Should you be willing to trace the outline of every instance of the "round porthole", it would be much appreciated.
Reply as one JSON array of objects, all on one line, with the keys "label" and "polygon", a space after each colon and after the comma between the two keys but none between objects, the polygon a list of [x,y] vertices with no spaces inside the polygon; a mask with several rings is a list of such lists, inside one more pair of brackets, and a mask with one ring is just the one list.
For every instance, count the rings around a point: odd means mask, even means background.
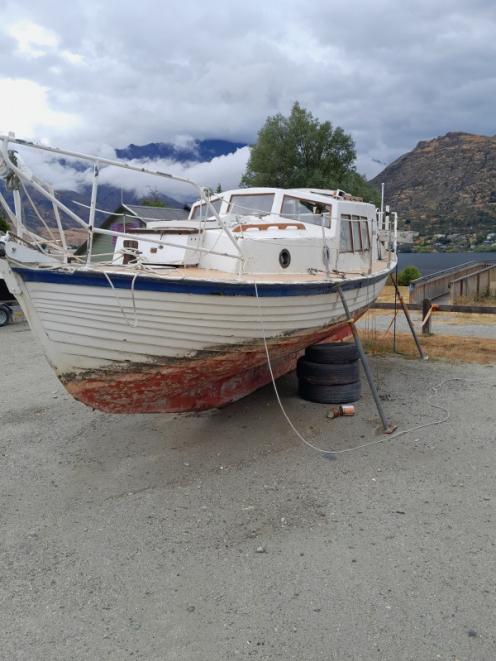
[{"label": "round porthole", "polygon": [[291,256],[289,251],[287,249],[284,249],[280,252],[279,257],[279,262],[282,268],[287,268],[290,264],[291,260]]}]

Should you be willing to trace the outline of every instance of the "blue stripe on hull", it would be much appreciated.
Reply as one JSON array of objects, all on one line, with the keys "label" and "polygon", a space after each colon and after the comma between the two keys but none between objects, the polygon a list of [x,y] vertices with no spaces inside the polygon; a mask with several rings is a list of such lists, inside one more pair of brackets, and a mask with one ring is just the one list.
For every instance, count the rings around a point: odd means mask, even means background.
[{"label": "blue stripe on hull", "polygon": [[[219,282],[204,281],[189,279],[170,280],[138,275],[134,282],[133,290],[221,296],[239,296],[252,297],[256,295],[254,285],[245,283]],[[338,284],[345,290],[358,289],[369,286],[385,278],[387,274],[383,273],[379,275],[335,283],[327,283],[271,284],[257,283],[258,297],[278,297],[320,295],[335,292]],[[54,284],[109,288],[110,285],[104,273],[96,271],[78,271],[74,272],[21,268],[12,268],[25,282],[38,282]],[[117,289],[131,289],[134,274],[127,275],[108,273],[113,285]]]}]

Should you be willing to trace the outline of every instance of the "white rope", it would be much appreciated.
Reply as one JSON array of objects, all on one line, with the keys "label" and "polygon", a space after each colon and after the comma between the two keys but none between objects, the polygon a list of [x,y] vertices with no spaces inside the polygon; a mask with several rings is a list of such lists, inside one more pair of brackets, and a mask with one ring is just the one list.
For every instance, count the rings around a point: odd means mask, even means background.
[{"label": "white rope", "polygon": [[289,425],[300,440],[311,448],[319,452],[327,453],[328,451],[317,447],[305,439],[294,425],[285,410],[280,397],[276,384],[272,367],[267,343],[264,323],[262,309],[258,293],[257,283],[254,282],[255,293],[260,313],[260,317],[259,318],[262,331],[267,362],[275,394],[282,413]]},{"label": "white rope", "polygon": [[138,324],[137,315],[137,311],[134,291],[134,287],[137,276],[138,277],[139,273],[135,273],[131,285],[131,293],[133,308],[134,320],[130,322],[127,316],[121,303],[120,297],[118,296],[117,291],[109,276],[107,272],[103,271],[103,272],[113,291],[116,300],[118,304],[122,314],[127,324],[132,328],[136,328]]},{"label": "white rope", "polygon": [[[256,282],[254,282],[255,292],[260,313],[259,319],[262,331],[267,363],[277,401],[284,417],[295,434],[303,443],[312,449],[324,455],[341,454],[352,452],[373,445],[375,445],[398,438],[403,435],[429,427],[442,424],[446,422],[450,419],[450,414],[449,410],[430,401],[426,401],[428,405],[444,412],[444,417],[438,420],[426,423],[402,430],[390,435],[349,448],[338,450],[331,448],[325,449],[316,446],[303,437],[289,417],[282,403],[276,383],[271,363],[263,319],[263,313],[260,301]],[[445,380],[429,388],[436,394],[439,389],[448,382],[457,381],[468,381],[467,379],[459,377],[454,377]]]}]

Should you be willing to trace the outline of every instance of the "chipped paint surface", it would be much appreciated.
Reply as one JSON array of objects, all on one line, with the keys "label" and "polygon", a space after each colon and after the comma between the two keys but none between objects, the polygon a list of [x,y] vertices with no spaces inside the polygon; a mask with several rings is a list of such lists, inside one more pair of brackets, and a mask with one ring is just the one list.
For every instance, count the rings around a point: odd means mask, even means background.
[{"label": "chipped paint surface", "polygon": [[[271,381],[263,341],[250,345],[224,347],[224,351],[204,356],[200,353],[193,358],[170,364],[127,364],[119,368],[90,370],[79,374],[62,376],[61,380],[70,394],[85,404],[101,411],[113,413],[154,413],[200,411],[224,406],[247,395]],[[294,369],[298,357],[307,346],[325,340],[341,339],[350,335],[350,327],[342,322],[331,327],[295,336],[269,340],[268,345],[272,368],[276,378]]]}]

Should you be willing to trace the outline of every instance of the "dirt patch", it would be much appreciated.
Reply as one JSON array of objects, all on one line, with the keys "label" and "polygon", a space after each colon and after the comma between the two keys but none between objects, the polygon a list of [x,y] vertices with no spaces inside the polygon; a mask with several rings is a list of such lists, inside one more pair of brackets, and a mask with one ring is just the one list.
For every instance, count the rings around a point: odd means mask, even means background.
[{"label": "dirt patch", "polygon": [[[430,359],[448,360],[452,362],[463,362],[483,364],[496,363],[496,340],[485,338],[442,335],[420,336],[420,342]],[[391,334],[385,335],[383,332],[365,329],[362,334],[362,338],[366,351],[373,354],[387,354],[393,352],[393,338]],[[396,349],[398,353],[406,357],[418,357],[418,351],[412,337],[409,333],[396,333]]]}]

